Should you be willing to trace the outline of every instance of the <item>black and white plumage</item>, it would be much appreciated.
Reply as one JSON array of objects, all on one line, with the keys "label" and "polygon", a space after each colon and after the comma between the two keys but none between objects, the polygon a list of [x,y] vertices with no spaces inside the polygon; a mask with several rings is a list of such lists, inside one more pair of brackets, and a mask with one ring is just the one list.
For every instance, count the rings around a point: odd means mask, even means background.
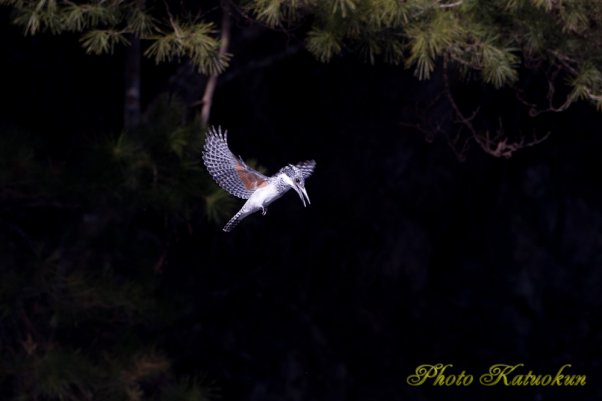
[{"label": "black and white plumage", "polygon": [[289,164],[281,169],[274,175],[270,177],[264,175],[251,168],[240,158],[235,157],[230,150],[227,143],[227,132],[211,127],[208,131],[204,147],[203,158],[206,168],[217,183],[230,194],[248,200],[241,209],[226,225],[223,230],[229,233],[242,219],[255,212],[261,210],[264,216],[267,211],[267,206],[279,198],[292,188],[297,192],[305,206],[310,203],[305,187],[305,181],[312,173],[316,164],[314,160],[302,162],[296,165]]}]

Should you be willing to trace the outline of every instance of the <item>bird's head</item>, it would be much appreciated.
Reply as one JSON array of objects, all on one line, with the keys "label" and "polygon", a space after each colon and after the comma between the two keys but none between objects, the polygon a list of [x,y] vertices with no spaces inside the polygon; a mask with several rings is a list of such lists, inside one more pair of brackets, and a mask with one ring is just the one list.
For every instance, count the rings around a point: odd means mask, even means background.
[{"label": "bird's head", "polygon": [[296,166],[290,164],[281,169],[281,176],[285,185],[289,186],[297,192],[302,201],[304,206],[310,205],[310,200],[306,191],[305,186],[305,182],[302,170]]}]

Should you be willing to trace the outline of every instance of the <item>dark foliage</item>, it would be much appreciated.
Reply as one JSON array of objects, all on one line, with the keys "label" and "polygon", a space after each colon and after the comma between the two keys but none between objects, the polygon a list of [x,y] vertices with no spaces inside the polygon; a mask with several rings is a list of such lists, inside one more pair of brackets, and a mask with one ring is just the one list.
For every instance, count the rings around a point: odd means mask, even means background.
[{"label": "dark foliage", "polygon": [[[305,210],[292,194],[272,205],[266,217],[250,216],[232,234],[221,233],[221,225],[239,203],[228,204],[206,175],[200,161],[201,128],[173,84],[182,70],[146,65],[145,122],[135,131],[119,132],[122,55],[94,58],[82,55],[68,37],[22,39],[17,31],[5,27],[0,46],[5,55],[0,130],[0,389],[3,399],[252,400],[596,400],[602,397],[600,358],[602,339],[601,255],[602,193],[599,188],[601,116],[583,105],[563,113],[530,118],[517,97],[476,84],[450,80],[458,106],[466,110],[480,104],[481,112],[472,122],[480,132],[496,132],[501,117],[507,134],[518,141],[525,132],[538,138],[552,132],[546,141],[501,160],[481,152],[481,145],[457,135],[456,114],[444,93],[444,73],[439,69],[428,82],[419,82],[401,67],[364,64],[349,56],[324,65],[291,45],[288,51],[281,35],[257,29],[249,42],[234,43],[232,68],[216,92],[211,122],[228,128],[234,152],[260,161],[270,173],[287,163],[314,158],[318,168],[306,185],[313,205]],[[585,388],[444,388],[407,386],[405,379],[420,363],[452,363],[459,370],[479,374],[495,363],[525,363],[530,370],[553,373],[566,362],[589,379]],[[524,78],[538,96],[542,83]]]}]

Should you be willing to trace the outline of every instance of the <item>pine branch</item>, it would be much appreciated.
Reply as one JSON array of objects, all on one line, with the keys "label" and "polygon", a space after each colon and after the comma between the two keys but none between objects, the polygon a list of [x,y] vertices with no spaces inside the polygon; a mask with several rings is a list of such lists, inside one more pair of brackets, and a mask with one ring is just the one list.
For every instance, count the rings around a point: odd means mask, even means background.
[{"label": "pine branch", "polygon": [[511,53],[512,49],[501,49],[489,42],[485,42],[480,46],[482,65],[482,73],[484,81],[493,84],[497,89],[507,84],[514,82],[519,78],[516,69],[518,58]]},{"label": "pine branch", "polygon": [[356,0],[332,0],[332,14],[340,14],[344,18],[351,14],[355,11],[357,7]]},{"label": "pine branch", "polygon": [[257,0],[252,4],[252,9],[256,17],[259,21],[264,23],[270,27],[274,27],[280,24],[283,19],[281,8],[282,0]]},{"label": "pine branch", "polygon": [[333,32],[325,30],[319,30],[315,28],[308,33],[306,45],[308,50],[318,59],[323,62],[328,62],[336,55],[341,54],[342,46],[340,40]]},{"label": "pine branch", "polygon": [[392,28],[401,28],[405,24],[409,23],[411,16],[413,3],[409,2],[402,2],[395,0],[373,0],[370,7],[360,13],[363,16],[367,16],[370,25],[377,29]]},{"label": "pine branch", "polygon": [[153,16],[148,13],[142,7],[136,6],[129,12],[128,18],[128,25],[127,30],[137,36],[143,38],[150,36],[153,33],[158,31],[157,20]]},{"label": "pine branch", "polygon": [[439,7],[443,9],[446,8],[450,8],[457,7],[463,4],[463,0],[458,0],[454,2],[450,3],[445,3],[440,0],[439,1]]},{"label": "pine branch", "polygon": [[183,24],[173,18],[169,20],[172,32],[166,34],[155,36],[151,38],[154,42],[148,47],[144,54],[148,57],[154,58],[157,63],[174,60],[186,55],[201,72],[209,74],[221,73],[226,67],[230,58],[229,54],[220,51],[220,46],[219,41],[211,36],[213,32],[213,23],[207,23]]},{"label": "pine branch", "polygon": [[106,53],[110,53],[112,54],[116,45],[125,45],[129,43],[125,37],[125,33],[121,31],[109,30],[92,30],[83,35],[80,41],[85,50],[89,54],[94,54],[98,55]]}]

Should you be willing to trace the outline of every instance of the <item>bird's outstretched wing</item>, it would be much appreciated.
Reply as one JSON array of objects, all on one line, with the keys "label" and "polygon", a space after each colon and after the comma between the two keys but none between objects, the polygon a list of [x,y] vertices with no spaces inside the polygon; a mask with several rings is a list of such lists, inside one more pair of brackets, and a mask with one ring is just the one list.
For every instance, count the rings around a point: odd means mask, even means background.
[{"label": "bird's outstretched wing", "polygon": [[236,158],[229,149],[227,143],[227,131],[222,132],[220,128],[211,127],[208,131],[204,146],[203,157],[204,163],[207,169],[216,182],[224,189],[233,195],[243,199],[248,199],[255,190],[260,187],[267,184],[268,178],[262,174],[254,170],[244,163],[241,158]]},{"label": "bird's outstretched wing", "polygon": [[298,163],[296,166],[299,170],[300,169],[304,180],[307,180],[312,173],[313,173],[316,163],[314,160],[309,160],[311,161],[306,161]]}]

